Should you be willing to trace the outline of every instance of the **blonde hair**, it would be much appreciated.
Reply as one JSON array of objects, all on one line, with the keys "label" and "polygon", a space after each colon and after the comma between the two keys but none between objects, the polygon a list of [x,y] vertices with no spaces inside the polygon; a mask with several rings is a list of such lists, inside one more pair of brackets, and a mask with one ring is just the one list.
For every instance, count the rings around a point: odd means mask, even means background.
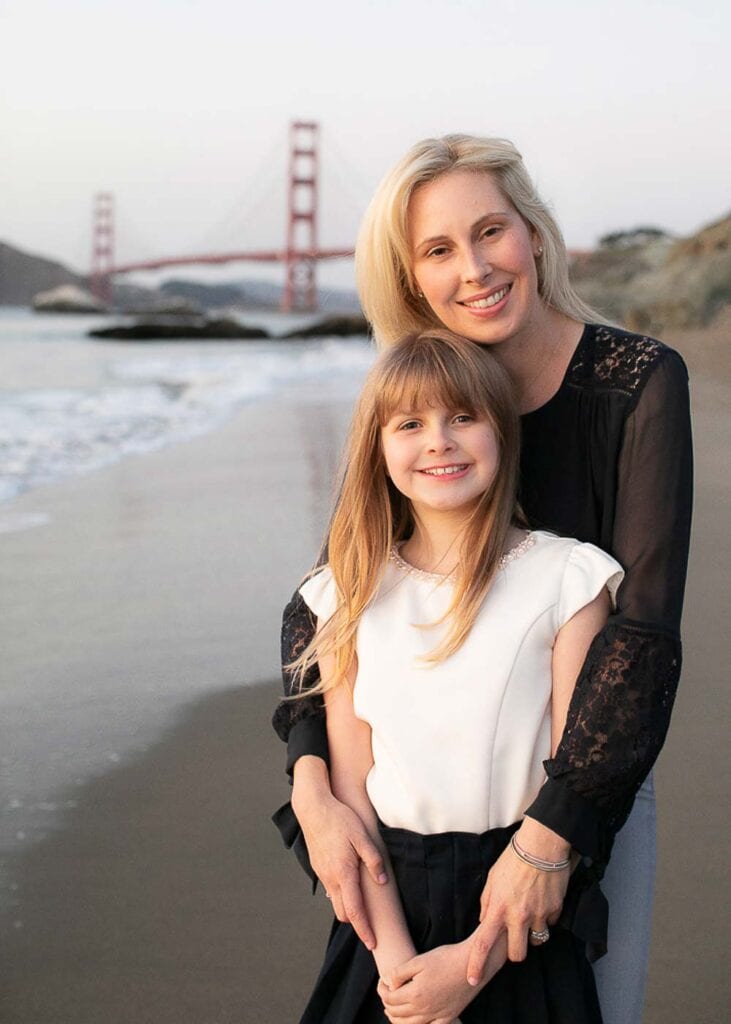
[{"label": "blonde hair", "polygon": [[512,522],[526,523],[516,501],[519,466],[519,418],[510,377],[491,352],[442,328],[405,337],[382,353],[369,374],[355,409],[346,451],[342,481],[328,535],[328,563],[337,590],[337,611],[320,627],[311,643],[291,666],[301,684],[308,667],[327,654],[335,655],[334,677],[306,691],[323,693],[344,681],[355,655],[355,639],[358,622],[380,585],[393,546],[411,535],[415,523],[411,506],[387,475],[381,441],[381,429],[396,411],[438,405],[488,419],[495,432],[499,450],[498,470],[489,489],[481,496],[462,535],[452,601],[440,623],[450,619],[451,625],[443,642],[426,657],[427,662],[441,661],[458,650],[470,631],[496,571]]},{"label": "blonde hair", "polygon": [[580,298],[569,281],[567,252],[561,231],[553,215],[538,194],[518,151],[509,140],[454,134],[418,142],[381,182],[365,214],[357,239],[355,260],[358,291],[364,314],[372,325],[378,344],[391,344],[404,335],[440,326],[440,322],[425,301],[419,297],[413,273],[408,234],[408,208],[411,197],[418,187],[452,171],[463,170],[489,174],[528,226],[535,232],[543,251],[536,261],[539,295],[547,306],[577,321],[602,321],[602,317]]}]

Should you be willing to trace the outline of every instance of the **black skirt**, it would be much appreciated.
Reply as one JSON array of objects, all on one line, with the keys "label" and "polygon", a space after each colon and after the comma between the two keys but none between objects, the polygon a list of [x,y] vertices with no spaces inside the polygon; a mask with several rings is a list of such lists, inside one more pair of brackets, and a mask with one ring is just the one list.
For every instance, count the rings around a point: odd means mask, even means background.
[{"label": "black skirt", "polygon": [[[588,950],[601,948],[606,925],[606,903],[589,882],[583,864],[573,873],[560,923],[552,929],[549,941],[541,946],[528,946],[528,957],[521,963],[507,963],[459,1016],[463,1024],[602,1024]],[[479,924],[479,900],[489,870],[507,845],[518,823],[507,828],[493,829],[481,835],[450,833],[423,836],[403,829],[381,828],[401,896],[411,937],[419,953],[466,939]],[[361,943],[351,926],[334,920],[324,963],[300,1024],[388,1024],[377,991],[378,975],[372,953]]]}]

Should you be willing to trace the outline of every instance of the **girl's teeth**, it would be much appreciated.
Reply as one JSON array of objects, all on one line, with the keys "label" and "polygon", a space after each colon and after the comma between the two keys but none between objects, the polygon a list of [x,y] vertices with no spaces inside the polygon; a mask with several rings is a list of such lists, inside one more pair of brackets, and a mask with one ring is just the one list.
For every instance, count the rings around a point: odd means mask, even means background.
[{"label": "girl's teeth", "polygon": [[424,470],[424,472],[430,475],[450,475],[466,469],[466,465],[461,465],[459,466],[455,466],[439,468]]},{"label": "girl's teeth", "polygon": [[495,305],[504,298],[510,288],[506,287],[486,298],[467,303],[465,304],[472,308],[488,308]]}]

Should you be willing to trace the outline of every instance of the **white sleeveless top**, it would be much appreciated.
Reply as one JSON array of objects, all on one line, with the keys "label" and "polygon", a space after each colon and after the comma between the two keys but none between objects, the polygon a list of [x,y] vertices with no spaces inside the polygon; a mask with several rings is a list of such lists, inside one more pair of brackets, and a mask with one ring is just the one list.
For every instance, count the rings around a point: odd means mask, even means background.
[{"label": "white sleeveless top", "polygon": [[[371,726],[374,763],[367,778],[367,792],[383,823],[425,834],[455,831],[479,833],[520,820],[545,780],[543,761],[550,756],[551,668],[553,642],[560,628],[606,586],[613,600],[624,574],[618,562],[595,546],[535,530],[505,556],[464,645],[447,660],[432,666],[421,661],[445,636],[449,626],[418,628],[439,619],[448,607],[453,589],[450,578],[416,570],[393,552],[377,594],[360,619],[356,641],[358,668],[353,695],[355,714]],[[327,566],[301,586],[300,592],[313,612],[324,621],[334,613],[337,589]]]}]

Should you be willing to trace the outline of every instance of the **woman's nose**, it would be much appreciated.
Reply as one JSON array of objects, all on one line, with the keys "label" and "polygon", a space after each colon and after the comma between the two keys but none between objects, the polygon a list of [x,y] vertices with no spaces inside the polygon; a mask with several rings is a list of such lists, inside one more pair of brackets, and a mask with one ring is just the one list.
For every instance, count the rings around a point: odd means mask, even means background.
[{"label": "woman's nose", "polygon": [[465,283],[481,283],[492,271],[492,267],[479,247],[472,247],[465,251],[462,267],[462,277]]}]

